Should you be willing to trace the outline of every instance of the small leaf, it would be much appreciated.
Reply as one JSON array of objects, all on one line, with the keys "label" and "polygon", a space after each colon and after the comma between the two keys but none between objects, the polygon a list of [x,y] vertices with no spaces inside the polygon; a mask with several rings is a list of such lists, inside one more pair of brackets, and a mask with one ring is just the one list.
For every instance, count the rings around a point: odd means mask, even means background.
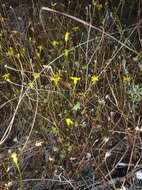
[{"label": "small leaf", "polygon": [[79,61],[75,61],[74,63],[79,69],[80,64]]},{"label": "small leaf", "polygon": [[140,61],[139,60],[138,56],[134,57],[133,56],[133,61],[136,62]]},{"label": "small leaf", "polygon": [[75,107],[71,108],[75,111],[82,109],[81,108],[81,106],[79,102],[77,102],[76,105],[73,106]]}]

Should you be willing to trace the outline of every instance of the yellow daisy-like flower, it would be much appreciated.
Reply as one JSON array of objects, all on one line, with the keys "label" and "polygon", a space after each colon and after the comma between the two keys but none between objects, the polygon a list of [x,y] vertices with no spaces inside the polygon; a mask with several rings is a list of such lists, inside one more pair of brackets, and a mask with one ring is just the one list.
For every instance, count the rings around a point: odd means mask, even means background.
[{"label": "yellow daisy-like flower", "polygon": [[95,83],[97,83],[95,82],[99,80],[98,76],[94,75],[91,77],[91,82]]},{"label": "yellow daisy-like flower", "polygon": [[130,81],[131,79],[132,78],[128,77],[123,76],[123,81],[126,82]]},{"label": "yellow daisy-like flower", "polygon": [[31,75],[35,78],[33,79],[36,79],[40,77],[40,73],[34,73]]},{"label": "yellow daisy-like flower", "polygon": [[69,51],[70,50],[66,49],[64,51],[64,56],[67,57],[68,57],[69,53]]},{"label": "yellow daisy-like flower", "polygon": [[55,47],[59,45],[59,42],[54,40],[54,41],[51,42],[52,46]]},{"label": "yellow daisy-like flower", "polygon": [[60,79],[61,79],[60,74],[55,74],[54,76],[49,79],[54,82],[55,86],[57,86]]},{"label": "yellow daisy-like flower", "polygon": [[11,155],[11,157],[14,163],[17,165],[18,163],[17,153],[13,152]]},{"label": "yellow daisy-like flower", "polygon": [[39,49],[40,53],[43,49],[43,46],[39,45],[38,47],[37,45],[37,49]]},{"label": "yellow daisy-like flower", "polygon": [[73,124],[74,122],[70,119],[72,118],[67,118],[65,119],[66,121],[67,126],[69,126]]},{"label": "yellow daisy-like flower", "polygon": [[9,80],[10,78],[10,73],[5,73],[7,74],[2,75],[2,78],[5,80]]},{"label": "yellow daisy-like flower", "polygon": [[70,34],[71,33],[67,32],[65,34],[65,42],[67,43],[69,39]]},{"label": "yellow daisy-like flower", "polygon": [[34,88],[34,84],[35,83],[31,82],[29,83],[28,84],[29,89],[30,88]]},{"label": "yellow daisy-like flower", "polygon": [[79,77],[70,77],[71,80],[72,78],[74,86],[76,86],[77,82],[81,80],[81,78]]},{"label": "yellow daisy-like flower", "polygon": [[6,56],[10,57],[14,55],[14,52],[12,47],[11,46],[6,54]]}]

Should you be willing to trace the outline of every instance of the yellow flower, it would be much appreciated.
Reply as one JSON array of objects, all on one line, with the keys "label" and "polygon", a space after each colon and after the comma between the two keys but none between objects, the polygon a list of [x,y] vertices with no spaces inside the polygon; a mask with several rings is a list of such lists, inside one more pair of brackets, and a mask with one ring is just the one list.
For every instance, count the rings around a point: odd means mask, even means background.
[{"label": "yellow flower", "polygon": [[64,56],[67,57],[68,57],[69,53],[69,52],[66,48],[64,51]]},{"label": "yellow flower", "polygon": [[72,118],[67,118],[65,119],[66,121],[67,126],[69,126],[73,124],[74,122],[70,119]]},{"label": "yellow flower", "polygon": [[103,8],[102,4],[98,3],[95,4],[97,5],[95,5],[98,10],[102,9]]},{"label": "yellow flower", "polygon": [[76,31],[80,29],[78,28],[80,27],[76,26],[71,29],[74,31]]},{"label": "yellow flower", "polygon": [[65,42],[67,43],[69,39],[70,34],[71,33],[67,32],[65,34]]},{"label": "yellow flower", "polygon": [[14,163],[17,165],[18,163],[17,152],[16,154],[15,152],[11,154],[11,157]]},{"label": "yellow flower", "polygon": [[2,76],[3,79],[8,81],[10,78],[10,73],[7,73]]},{"label": "yellow flower", "polygon": [[130,81],[131,79],[132,78],[128,77],[123,76],[123,81],[126,82]]},{"label": "yellow flower", "polygon": [[40,57],[40,52],[38,52],[37,48],[35,51],[35,55],[36,54],[39,59]]},{"label": "yellow flower", "polygon": [[20,57],[24,57],[25,53],[25,48],[21,48],[20,51],[19,55],[20,53]]},{"label": "yellow flower", "polygon": [[69,78],[73,80],[73,83],[76,87],[77,82],[81,80],[81,78],[79,77],[71,77]]},{"label": "yellow flower", "polygon": [[59,42],[57,41],[52,41],[51,43],[53,47],[55,47],[59,45]]},{"label": "yellow flower", "polygon": [[14,52],[12,47],[11,46],[6,54],[9,58],[10,57],[14,55]]},{"label": "yellow flower", "polygon": [[17,53],[16,56],[18,59],[19,59],[21,55],[19,54],[21,53]]},{"label": "yellow flower", "polygon": [[60,79],[61,79],[60,74],[55,74],[54,76],[49,79],[52,80],[56,86],[57,86]]},{"label": "yellow flower", "polygon": [[35,83],[31,82],[29,83],[28,84],[29,89],[30,88],[34,88],[34,84]]},{"label": "yellow flower", "polygon": [[33,79],[36,79],[40,77],[40,73],[34,73],[31,75],[35,78]]},{"label": "yellow flower", "polygon": [[43,49],[43,46],[39,45],[38,47],[37,45],[37,49],[39,49],[40,53]]},{"label": "yellow flower", "polygon": [[99,81],[98,76],[94,75],[91,77],[91,82],[96,83],[97,80],[98,82],[98,79]]}]

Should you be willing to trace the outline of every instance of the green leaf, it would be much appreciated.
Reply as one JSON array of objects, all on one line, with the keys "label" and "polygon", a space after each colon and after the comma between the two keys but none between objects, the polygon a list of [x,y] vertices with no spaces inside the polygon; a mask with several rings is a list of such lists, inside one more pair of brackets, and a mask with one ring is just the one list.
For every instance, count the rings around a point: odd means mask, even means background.
[{"label": "green leaf", "polygon": [[74,108],[73,106],[72,110],[76,111],[81,109],[81,106],[79,102],[77,102],[75,106],[74,104]]},{"label": "green leaf", "polygon": [[133,56],[133,61],[136,62],[140,61],[139,60],[138,56],[134,57]]},{"label": "green leaf", "polygon": [[75,61],[74,63],[79,69],[80,64],[79,61]]}]

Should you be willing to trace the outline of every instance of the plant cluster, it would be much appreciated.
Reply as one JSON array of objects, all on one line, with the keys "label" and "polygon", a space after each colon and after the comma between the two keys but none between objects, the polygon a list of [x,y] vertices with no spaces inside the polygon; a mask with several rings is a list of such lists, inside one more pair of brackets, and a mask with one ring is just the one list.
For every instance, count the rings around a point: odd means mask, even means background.
[{"label": "plant cluster", "polygon": [[[50,7],[36,8],[36,3],[32,1],[33,16],[31,19],[17,15],[21,5],[15,10],[11,8],[15,15],[15,28],[11,28],[12,21],[8,16],[8,11],[3,9],[3,13],[0,17],[0,105],[0,118],[1,122],[0,126],[0,162],[1,188],[16,188],[17,186],[23,189],[25,181],[34,178],[47,180],[61,184],[63,189],[91,189],[98,183],[101,189],[104,189],[106,184],[111,186],[112,189],[123,188],[127,188],[131,185],[129,181],[125,179],[121,183],[117,184],[112,180],[118,177],[131,176],[135,175],[139,179],[141,178],[139,170],[138,177],[136,172],[141,164],[141,141],[142,111],[141,61],[142,63],[141,51],[135,47],[131,39],[133,33],[137,31],[137,28],[125,27],[121,21],[125,5],[121,0],[114,8],[109,0],[105,4],[98,0],[93,0],[89,6],[83,5],[83,3],[77,5],[78,10],[83,11],[84,19],[76,17],[77,9],[73,10],[72,16],[69,8],[74,6],[74,2],[70,1],[68,5],[63,2],[52,2]],[[25,24],[23,29],[19,28],[20,27],[18,19],[22,19]],[[34,12],[36,12],[40,19],[34,18]],[[134,5],[130,1],[131,11]],[[27,175],[30,171],[30,177]],[[96,21],[92,20],[97,17]],[[112,24],[108,24],[110,20]]]}]

